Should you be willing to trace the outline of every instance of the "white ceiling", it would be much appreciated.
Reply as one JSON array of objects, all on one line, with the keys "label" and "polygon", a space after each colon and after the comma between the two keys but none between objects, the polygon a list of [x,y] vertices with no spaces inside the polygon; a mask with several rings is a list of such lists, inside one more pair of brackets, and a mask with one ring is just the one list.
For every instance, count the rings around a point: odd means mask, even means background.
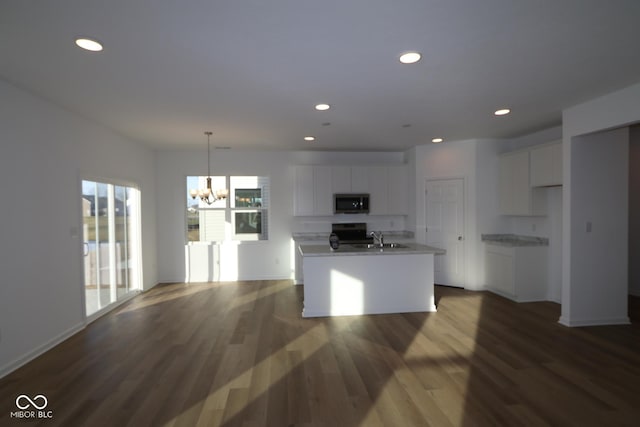
[{"label": "white ceiling", "polygon": [[[0,76],[13,84],[107,126],[129,138],[159,149],[201,148],[206,144],[205,130],[213,130],[212,145],[239,148],[314,150],[403,150],[441,136],[447,141],[472,138],[508,138],[560,124],[562,109],[640,81],[640,0],[220,0],[155,1],[151,0],[1,0],[0,5]],[[102,53],[88,53],[76,47],[73,40],[79,35],[97,38],[105,47]],[[413,65],[399,64],[397,57],[408,49],[422,52],[423,60]],[[496,118],[492,112],[501,107],[512,108],[512,115]],[[333,106],[328,112],[314,111],[314,105],[323,101]],[[304,142],[305,135],[316,135],[316,143]]]}]

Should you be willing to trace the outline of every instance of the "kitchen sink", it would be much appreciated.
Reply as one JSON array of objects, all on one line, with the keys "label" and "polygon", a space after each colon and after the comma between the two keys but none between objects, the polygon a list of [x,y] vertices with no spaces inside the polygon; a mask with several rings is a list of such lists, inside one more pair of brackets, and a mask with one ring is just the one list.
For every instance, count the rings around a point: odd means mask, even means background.
[{"label": "kitchen sink", "polygon": [[370,243],[368,244],[352,244],[351,246],[355,248],[362,249],[390,249],[395,248],[400,249],[404,249],[408,248],[408,246],[403,244],[397,243],[392,243],[376,244]]}]

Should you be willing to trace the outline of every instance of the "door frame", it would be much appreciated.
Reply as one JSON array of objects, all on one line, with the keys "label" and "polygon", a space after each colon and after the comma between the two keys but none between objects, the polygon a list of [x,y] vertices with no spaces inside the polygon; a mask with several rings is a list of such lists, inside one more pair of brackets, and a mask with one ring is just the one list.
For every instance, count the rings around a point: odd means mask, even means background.
[{"label": "door frame", "polygon": [[[141,186],[135,182],[124,180],[111,178],[107,178],[103,176],[92,174],[86,171],[79,171],[77,175],[77,189],[76,212],[80,213],[76,227],[71,230],[71,235],[78,238],[78,257],[80,264],[80,276],[79,287],[81,296],[82,312],[85,326],[121,305],[142,292],[144,288],[143,273],[142,232],[142,193]],[[115,186],[128,187],[137,190],[137,196],[138,210],[135,216],[135,226],[133,231],[135,234],[135,247],[137,262],[137,268],[134,269],[132,282],[137,283],[137,288],[131,288],[128,294],[100,309],[91,315],[87,315],[86,304],[85,273],[84,253],[85,253],[83,229],[84,225],[82,213],[82,181],[90,181],[108,184]]]},{"label": "door frame", "polygon": [[467,243],[467,232],[468,228],[467,219],[467,201],[468,187],[467,189],[468,180],[466,176],[452,175],[453,176],[431,177],[426,177],[423,181],[424,208],[423,212],[424,236],[424,242],[427,243],[427,187],[429,182],[460,180],[462,181],[462,215],[462,226],[463,246],[462,251],[463,257],[461,278],[462,282],[461,284],[463,289],[468,288],[468,279],[467,275],[468,271],[468,252],[469,246]]}]

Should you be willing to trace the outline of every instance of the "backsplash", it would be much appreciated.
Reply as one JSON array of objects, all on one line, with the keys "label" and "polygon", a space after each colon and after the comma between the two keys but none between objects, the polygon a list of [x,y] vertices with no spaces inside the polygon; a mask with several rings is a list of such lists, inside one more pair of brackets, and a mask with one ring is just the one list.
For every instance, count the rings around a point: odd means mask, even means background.
[{"label": "backsplash", "polygon": [[403,231],[406,229],[405,216],[381,216],[359,215],[338,215],[330,217],[293,217],[292,232],[296,233],[307,232],[330,232],[332,223],[342,223],[363,222],[367,224],[367,229],[378,231]]}]

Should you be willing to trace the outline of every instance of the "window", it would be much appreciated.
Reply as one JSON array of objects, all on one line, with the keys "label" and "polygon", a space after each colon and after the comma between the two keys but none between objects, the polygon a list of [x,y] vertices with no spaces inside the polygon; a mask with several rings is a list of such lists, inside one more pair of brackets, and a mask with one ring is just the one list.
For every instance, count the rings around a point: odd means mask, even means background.
[{"label": "window", "polygon": [[219,242],[231,240],[249,241],[268,240],[269,177],[256,176],[212,176],[212,189],[214,193],[217,189],[230,188],[229,194],[226,199],[216,200],[210,205],[202,201],[197,196],[194,200],[190,195],[189,190],[193,188],[205,188],[207,176],[188,176],[186,180],[186,230],[187,242]]}]

